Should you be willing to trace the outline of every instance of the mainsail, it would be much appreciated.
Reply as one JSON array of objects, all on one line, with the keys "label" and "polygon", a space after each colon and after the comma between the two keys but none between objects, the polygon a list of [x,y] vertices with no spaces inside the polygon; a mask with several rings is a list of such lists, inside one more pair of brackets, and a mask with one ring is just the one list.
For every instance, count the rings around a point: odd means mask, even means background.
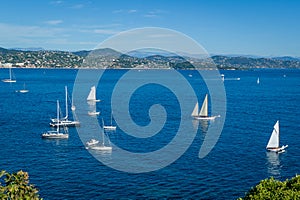
[{"label": "mainsail", "polygon": [[201,109],[199,113],[199,116],[203,117],[207,117],[208,115],[208,95],[206,94],[205,98],[202,105]]},{"label": "mainsail", "polygon": [[272,148],[278,148],[279,146],[279,122],[278,120],[274,126],[272,134],[267,145],[267,149]]},{"label": "mainsail", "polygon": [[90,92],[87,98],[88,101],[96,101],[96,87],[94,86],[92,86],[90,90]]}]

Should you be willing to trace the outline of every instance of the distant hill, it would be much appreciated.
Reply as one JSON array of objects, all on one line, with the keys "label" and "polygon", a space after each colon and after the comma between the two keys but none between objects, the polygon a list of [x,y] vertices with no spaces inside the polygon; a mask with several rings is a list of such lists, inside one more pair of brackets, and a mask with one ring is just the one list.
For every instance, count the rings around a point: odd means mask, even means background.
[{"label": "distant hill", "polygon": [[262,68],[300,68],[300,60],[296,58],[294,59],[286,59],[286,57],[268,58],[252,58],[240,56],[236,57],[220,56],[213,56],[212,58],[214,62],[217,66],[219,68],[228,68],[241,69]]},{"label": "distant hill", "polygon": [[72,52],[72,53],[81,57],[86,57],[91,51],[86,50],[82,50],[80,51]]},{"label": "distant hill", "polygon": [[129,53],[129,55],[121,53],[110,48],[98,49],[92,51],[88,50],[85,50],[73,52],[59,51],[39,50],[39,48],[28,48],[6,49],[0,47],[0,64],[10,63],[15,67],[33,67],[40,68],[44,67],[51,68],[77,68],[81,67],[96,68],[165,68],[186,69],[190,69],[196,66],[204,69],[209,68],[215,65],[220,69],[242,69],[265,68],[300,68],[300,58],[286,56],[270,58],[239,56],[233,56],[215,55],[208,58],[204,56],[198,56],[179,53],[185,57],[162,51],[154,51],[153,49],[149,49],[142,51],[134,51]]},{"label": "distant hill", "polygon": [[42,51],[46,50],[40,47],[30,47],[28,48],[11,48],[10,50],[25,51]]},{"label": "distant hill", "polygon": [[272,58],[276,60],[289,61],[300,61],[300,58],[287,56],[284,56],[280,57],[274,57]]}]

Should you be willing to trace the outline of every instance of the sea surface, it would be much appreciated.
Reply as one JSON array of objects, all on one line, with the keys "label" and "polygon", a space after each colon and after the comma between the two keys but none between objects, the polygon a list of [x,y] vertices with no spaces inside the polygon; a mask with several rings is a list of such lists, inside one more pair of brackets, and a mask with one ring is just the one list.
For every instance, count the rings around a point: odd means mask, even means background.
[{"label": "sea surface", "polygon": [[[60,101],[63,116],[65,112],[65,95],[64,86],[68,86],[70,101],[74,83],[78,71],[74,69],[13,69],[13,75],[17,79],[17,83],[6,83],[0,82],[0,170],[11,172],[21,170],[29,172],[30,182],[38,188],[40,196],[45,199],[137,199],[143,198],[160,199],[164,198],[203,199],[235,199],[242,196],[253,186],[261,180],[272,176],[281,181],[300,173],[300,70],[272,69],[265,69],[234,71],[221,71],[225,76],[224,86],[226,93],[226,103],[227,107],[224,127],[216,144],[208,155],[200,159],[198,153],[211,123],[217,122],[199,122],[197,133],[192,143],[182,155],[172,163],[160,169],[144,173],[129,173],[113,169],[105,165],[97,159],[85,148],[84,131],[94,131],[101,136],[101,131],[91,125],[84,123],[80,128],[69,128],[70,137],[66,140],[43,140],[40,135],[45,131],[52,130],[49,126],[50,118],[56,118],[56,100]],[[165,125],[158,135],[147,138],[135,138],[126,134],[119,126],[115,132],[107,132],[105,138],[126,151],[138,153],[151,152],[161,148],[174,138],[179,127],[180,118],[180,107],[177,97],[168,88],[155,84],[148,84],[138,88],[130,99],[129,111],[134,122],[141,126],[147,126],[151,120],[148,114],[150,106],[158,104],[164,107],[167,116]],[[98,121],[101,127],[102,118],[105,124],[110,124],[111,110],[111,103],[110,99],[116,84],[127,71],[123,70],[106,70],[97,88],[97,97],[102,101],[96,104],[96,109],[102,113],[92,119]],[[267,153],[265,148],[277,119],[280,120],[280,143],[289,145],[287,151],[281,154]],[[207,91],[206,85],[196,71],[180,71],[197,93],[200,106]],[[172,80],[166,70],[152,70],[155,77]],[[111,153],[100,155],[110,162],[114,162],[113,156],[117,154],[117,150],[113,148]],[[139,73],[146,73],[136,70],[136,75],[127,82],[128,86],[141,80]],[[8,78],[8,69],[0,69],[0,79]],[[15,91],[24,88],[24,83],[29,92],[23,94]],[[87,88],[92,86],[87,77],[83,81]],[[85,118],[90,117],[85,113],[78,113],[78,118],[85,114]],[[174,81],[174,85],[180,89],[182,86]],[[94,74],[95,70],[87,70],[90,74]],[[82,101],[84,101],[89,91],[87,90]],[[261,84],[256,84],[258,76]],[[196,102],[191,102],[192,109]],[[193,122],[192,118],[185,119]]]}]

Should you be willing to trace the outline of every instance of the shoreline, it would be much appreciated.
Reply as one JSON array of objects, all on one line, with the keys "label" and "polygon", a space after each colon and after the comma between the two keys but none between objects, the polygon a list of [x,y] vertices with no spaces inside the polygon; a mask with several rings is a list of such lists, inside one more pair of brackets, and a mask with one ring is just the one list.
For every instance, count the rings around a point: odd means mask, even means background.
[{"label": "shoreline", "polygon": [[71,68],[67,67],[56,67],[58,68],[50,67],[0,67],[0,69],[10,69],[8,68],[15,69],[54,69],[73,70],[139,70],[143,71],[150,70],[184,70],[188,71],[199,70],[203,70],[208,71],[215,70],[234,71],[254,70],[266,70],[270,69],[281,70],[293,70],[300,69],[300,68],[242,68],[238,69],[232,68],[226,69],[228,68],[223,69],[217,68],[203,68],[199,69],[195,68],[190,69],[183,69],[165,68],[105,68],[87,67],[77,67]]}]

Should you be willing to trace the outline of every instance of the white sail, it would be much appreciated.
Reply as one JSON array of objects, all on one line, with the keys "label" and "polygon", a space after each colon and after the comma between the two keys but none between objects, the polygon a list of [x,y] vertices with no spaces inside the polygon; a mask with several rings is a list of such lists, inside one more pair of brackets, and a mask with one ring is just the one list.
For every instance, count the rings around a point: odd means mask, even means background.
[{"label": "white sail", "polygon": [[199,106],[198,107],[198,102],[197,102],[191,115],[192,116],[198,116]]},{"label": "white sail", "polygon": [[260,80],[258,76],[257,83],[258,85],[260,82]]},{"label": "white sail", "polygon": [[270,148],[278,148],[279,146],[279,122],[278,120],[274,126],[272,134],[267,145],[267,149]]},{"label": "white sail", "polygon": [[208,116],[208,95],[206,94],[205,98],[202,105],[201,109],[199,113],[199,116],[204,116],[204,117]]},{"label": "white sail", "polygon": [[90,90],[90,92],[87,98],[87,101],[92,101],[97,102],[101,100],[97,100],[96,97],[96,87],[94,86],[92,86]]}]

